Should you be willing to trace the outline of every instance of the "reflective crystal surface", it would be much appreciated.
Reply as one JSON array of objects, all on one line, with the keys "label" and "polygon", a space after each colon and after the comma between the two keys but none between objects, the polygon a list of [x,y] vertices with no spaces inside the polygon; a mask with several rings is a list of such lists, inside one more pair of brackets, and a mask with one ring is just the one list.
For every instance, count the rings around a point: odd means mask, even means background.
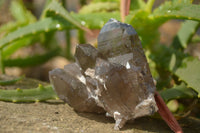
[{"label": "reflective crystal surface", "polygon": [[136,32],[131,25],[125,24],[113,19],[110,19],[101,30],[98,39],[98,49],[89,44],[81,44],[76,47],[76,52],[75,54],[76,62],[65,66],[64,69],[57,69],[53,70],[49,73],[51,82],[58,96],[66,102],[76,110],[82,112],[95,112],[100,113],[105,112],[116,120],[114,129],[121,129],[127,120],[134,119],[141,116],[150,115],[157,111],[157,107],[154,98],[155,85],[154,85],[147,61],[143,51],[141,43]]},{"label": "reflective crystal surface", "polygon": [[84,112],[99,112],[97,113],[105,112],[102,108],[96,105],[95,99],[90,96],[90,93],[88,93],[88,88],[86,84],[86,80],[84,76],[82,74],[80,70],[80,67],[76,64],[78,63],[74,63],[67,65],[63,68],[65,69],[55,69],[49,72],[50,80],[59,98],[66,102],[71,106],[77,111]]},{"label": "reflective crystal surface", "polygon": [[96,62],[96,58],[101,55],[100,54],[98,51],[96,51],[98,50],[91,45],[89,44],[80,44],[82,45],[77,45],[75,55],[76,62],[80,65],[81,69],[85,70],[84,71],[88,68],[94,68]]}]

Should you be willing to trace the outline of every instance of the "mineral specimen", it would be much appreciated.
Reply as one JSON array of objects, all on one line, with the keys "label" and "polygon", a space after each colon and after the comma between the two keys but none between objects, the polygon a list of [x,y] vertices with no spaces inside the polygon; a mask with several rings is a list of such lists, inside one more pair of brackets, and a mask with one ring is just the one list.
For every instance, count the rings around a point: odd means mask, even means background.
[{"label": "mineral specimen", "polygon": [[141,43],[136,32],[131,25],[122,23],[114,19],[110,19],[101,30],[98,39],[98,47],[97,49],[88,44],[81,44],[77,46],[75,56],[76,62],[65,66],[64,69],[57,69],[50,71],[49,76],[55,90],[59,97],[66,102],[77,111],[82,112],[95,112],[100,113],[105,112],[116,120],[114,129],[121,129],[127,120],[134,119],[141,116],[150,115],[157,111],[157,106],[154,98],[155,86],[149,68],[147,61],[142,48]]},{"label": "mineral specimen", "polygon": [[60,99],[61,99],[66,102],[73,107],[76,111],[85,112],[96,112],[100,113],[105,111],[104,110],[96,105],[95,100],[94,98],[90,97],[89,89],[86,85],[86,79],[82,74],[80,69],[76,62],[71,64],[67,65],[64,67],[64,71],[63,69],[55,69],[50,72],[50,80],[54,87]]}]

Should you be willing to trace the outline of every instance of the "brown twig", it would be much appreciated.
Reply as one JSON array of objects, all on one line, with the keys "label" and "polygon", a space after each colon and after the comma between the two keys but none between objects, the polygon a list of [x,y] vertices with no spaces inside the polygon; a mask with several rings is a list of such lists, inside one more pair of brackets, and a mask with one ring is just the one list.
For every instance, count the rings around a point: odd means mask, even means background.
[{"label": "brown twig", "polygon": [[130,5],[131,0],[121,0],[120,7],[120,9],[121,19],[123,23],[125,20],[125,15],[126,17],[129,13]]},{"label": "brown twig", "polygon": [[156,103],[157,103],[158,108],[158,112],[164,120],[172,130],[176,133],[183,133],[182,129],[173,115],[170,111],[161,97],[158,92],[155,92],[155,95],[154,95]]}]

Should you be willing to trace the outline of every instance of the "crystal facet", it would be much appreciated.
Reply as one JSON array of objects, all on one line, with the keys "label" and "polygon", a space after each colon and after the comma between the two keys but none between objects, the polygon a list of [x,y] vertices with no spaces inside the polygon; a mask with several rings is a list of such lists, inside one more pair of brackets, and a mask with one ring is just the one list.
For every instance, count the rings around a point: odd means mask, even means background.
[{"label": "crystal facet", "polygon": [[104,112],[102,108],[97,106],[95,102],[94,98],[90,97],[90,92],[89,94],[87,88],[86,84],[86,80],[84,76],[82,75],[79,67],[76,63],[72,63],[72,64],[67,65],[64,67],[64,71],[63,69],[55,69],[49,72],[51,83],[53,84],[54,88],[60,99],[61,99],[66,102],[71,106],[77,111],[86,112],[100,112],[98,113]]},{"label": "crystal facet", "polygon": [[143,51],[141,43],[137,34],[132,26],[118,21],[114,19],[110,19],[101,30],[98,39],[98,49],[89,44],[81,44],[77,46],[75,56],[76,62],[65,66],[64,69],[57,69],[53,70],[49,73],[51,82],[53,85],[55,90],[60,98],[66,102],[77,111],[82,112],[96,112],[98,113],[107,112],[107,114],[115,119],[115,129],[121,129],[127,120],[134,119],[141,116],[150,115],[157,111],[157,106],[154,99],[155,86],[149,68],[146,58]]}]

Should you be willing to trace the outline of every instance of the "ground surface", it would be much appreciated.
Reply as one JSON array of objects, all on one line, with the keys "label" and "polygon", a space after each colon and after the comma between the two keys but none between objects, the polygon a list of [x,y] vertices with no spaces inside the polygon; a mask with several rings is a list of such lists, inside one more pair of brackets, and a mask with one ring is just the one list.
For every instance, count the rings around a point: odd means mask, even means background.
[{"label": "ground surface", "polygon": [[[171,132],[165,123],[161,119],[157,119],[148,117],[138,119],[133,122],[128,123],[121,131],[113,131],[114,121],[112,118],[108,118],[103,115],[100,115],[88,113],[78,113],[74,112],[72,108],[65,104],[60,101],[50,101],[52,102],[40,103],[26,103],[20,104],[4,102],[0,102],[0,132],[2,133],[6,132],[25,133],[32,132],[32,133],[36,132],[51,133],[49,132],[56,133],[77,133],[75,132],[82,133],[110,133],[114,132],[133,133],[145,133],[150,132],[169,133]],[[200,121],[190,118],[186,118],[188,119],[183,119],[179,121],[181,126],[182,126],[185,133],[196,133],[200,132]]]},{"label": "ground surface", "polygon": [[[151,132],[160,133],[171,133],[171,131],[162,119],[156,118],[146,117],[137,119],[126,124],[124,128],[120,131],[113,131],[114,124],[114,120],[103,115],[88,113],[77,113],[70,107],[66,104],[61,101],[57,100],[52,101],[36,103],[13,103],[0,101],[0,133],[30,133],[28,132],[35,133],[37,132],[48,133],[106,133],[120,132],[127,133],[147,133]],[[185,118],[178,121],[182,127],[185,133],[196,133],[200,132],[200,120],[192,118]],[[5,89],[26,88],[30,88],[37,87],[38,82],[43,83],[36,80],[28,79],[24,79],[16,84],[16,85],[0,87],[1,89]],[[4,76],[0,75],[0,79],[10,79],[11,77]]]}]

